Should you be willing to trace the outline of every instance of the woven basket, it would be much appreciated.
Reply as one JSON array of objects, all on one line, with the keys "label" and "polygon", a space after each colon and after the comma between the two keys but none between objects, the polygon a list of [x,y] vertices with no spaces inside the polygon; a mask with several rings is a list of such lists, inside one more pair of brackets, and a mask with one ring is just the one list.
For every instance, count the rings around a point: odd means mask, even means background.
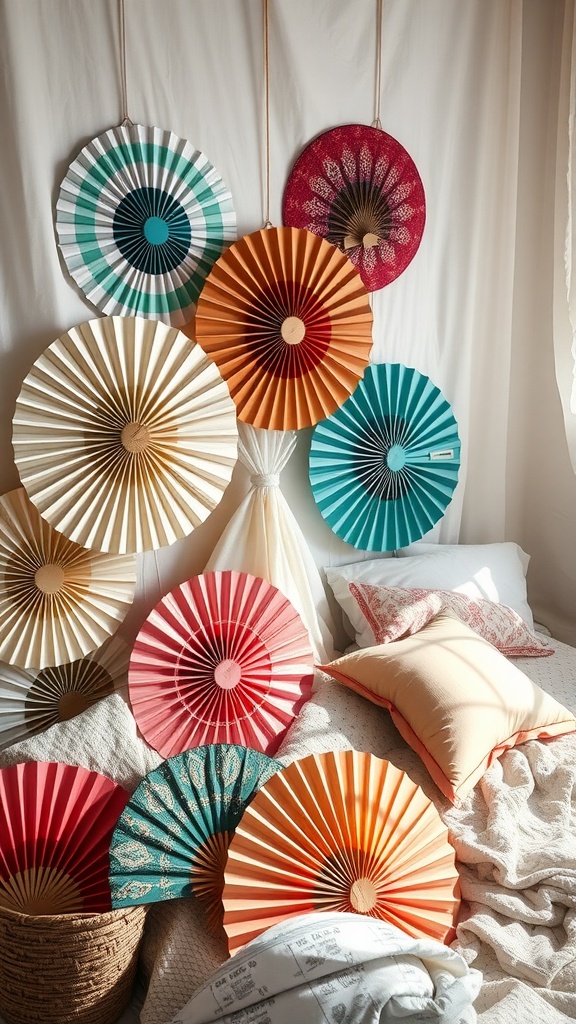
[{"label": "woven basket", "polygon": [[142,937],[146,912],[145,907],[131,907],[99,914],[27,916],[0,907],[0,1015],[7,1024],[114,1024],[129,1001],[134,986],[139,944]]}]

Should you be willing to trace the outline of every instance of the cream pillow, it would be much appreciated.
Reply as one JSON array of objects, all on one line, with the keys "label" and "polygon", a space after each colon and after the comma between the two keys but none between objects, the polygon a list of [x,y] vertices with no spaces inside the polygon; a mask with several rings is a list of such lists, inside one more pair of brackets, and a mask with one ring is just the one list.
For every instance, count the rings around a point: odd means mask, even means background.
[{"label": "cream pillow", "polygon": [[507,749],[530,739],[549,738],[576,730],[575,716],[534,683],[494,647],[452,614],[443,612],[417,633],[402,640],[355,651],[319,668],[374,703],[387,709],[402,736],[419,755],[442,793],[453,803],[458,803],[473,787],[493,760]]}]

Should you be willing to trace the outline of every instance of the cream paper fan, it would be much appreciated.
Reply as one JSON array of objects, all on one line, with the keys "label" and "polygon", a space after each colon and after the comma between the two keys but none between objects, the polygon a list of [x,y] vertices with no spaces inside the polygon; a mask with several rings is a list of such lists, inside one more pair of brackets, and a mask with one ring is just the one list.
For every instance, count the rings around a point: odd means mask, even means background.
[{"label": "cream paper fan", "polygon": [[159,549],[192,532],[216,508],[231,477],[237,454],[236,408],[217,367],[201,348],[176,329],[138,317],[105,317],[84,323],[58,338],[39,358],[22,384],[13,419],[13,443],[16,463],[29,497],[52,526],[77,543],[100,551],[121,553]]},{"label": "cream paper fan", "polygon": [[0,750],[44,731],[54,724],[70,720],[116,690],[126,683],[130,649],[120,636],[113,635],[97,650],[83,658],[57,666],[49,666],[39,671],[26,670],[6,663],[0,663]]},{"label": "cream paper fan", "polygon": [[28,498],[24,488],[18,488],[0,497],[0,659],[22,668],[44,668],[76,660],[97,649],[118,627],[125,616],[132,601],[136,584],[136,560],[134,555],[104,555],[87,550],[56,531],[40,515]]}]

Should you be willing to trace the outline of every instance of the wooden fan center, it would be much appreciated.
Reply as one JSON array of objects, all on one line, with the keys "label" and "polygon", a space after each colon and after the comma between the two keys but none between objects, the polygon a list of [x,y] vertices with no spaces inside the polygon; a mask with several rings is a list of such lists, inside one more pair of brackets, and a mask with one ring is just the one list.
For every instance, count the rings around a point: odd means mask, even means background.
[{"label": "wooden fan center", "polygon": [[75,690],[62,694],[58,701],[58,716],[60,721],[66,721],[75,717],[91,706],[91,701],[89,695]]},{"label": "wooden fan center", "polygon": [[0,881],[0,905],[15,912],[31,915],[56,915],[64,913],[77,913],[82,910],[83,900],[79,887],[70,876],[53,867],[39,867],[24,870],[13,875],[9,878]]},{"label": "wooden fan center", "polygon": [[298,316],[290,316],[285,318],[281,326],[281,335],[286,344],[291,345],[297,345],[301,343],[305,336],[306,332],[306,328],[304,323]]},{"label": "wooden fan center", "polygon": [[60,565],[53,563],[46,563],[36,570],[34,578],[38,590],[47,595],[54,594],[60,591],[65,581],[65,575],[64,571]]},{"label": "wooden fan center", "polygon": [[378,236],[372,232],[366,232],[362,238],[362,246],[366,249],[372,248],[378,245],[380,240]]},{"label": "wooden fan center", "polygon": [[372,249],[380,243],[380,239],[378,235],[371,231],[367,231],[362,234],[349,234],[345,236],[343,244],[345,250],[361,246],[365,249]]},{"label": "wooden fan center", "polygon": [[214,678],[215,682],[221,689],[228,690],[233,689],[240,681],[242,672],[239,664],[231,659],[224,659],[214,668]]},{"label": "wooden fan center", "polygon": [[208,836],[195,852],[191,865],[190,874],[192,888],[204,911],[208,931],[213,935],[220,935],[223,925],[223,916],[224,910],[221,898],[224,886],[224,876],[230,842],[234,831],[224,831]]},{"label": "wooden fan center", "polygon": [[147,427],[143,424],[133,421],[126,424],[121,432],[121,442],[125,450],[130,453],[137,454],[143,452],[148,446],[150,439],[150,433]]},{"label": "wooden fan center", "polygon": [[366,914],[370,912],[376,905],[378,901],[378,892],[376,886],[369,878],[363,877],[356,880],[351,886],[349,896],[351,905],[357,913]]}]

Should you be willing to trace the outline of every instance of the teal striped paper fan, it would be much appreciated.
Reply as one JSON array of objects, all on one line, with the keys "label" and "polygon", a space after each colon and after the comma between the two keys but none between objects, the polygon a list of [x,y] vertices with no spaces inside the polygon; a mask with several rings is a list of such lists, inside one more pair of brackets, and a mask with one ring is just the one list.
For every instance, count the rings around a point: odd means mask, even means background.
[{"label": "teal striped paper fan", "polygon": [[314,498],[321,513],[335,534],[359,550],[390,551],[406,546],[423,537],[444,514],[456,488],[460,463],[460,443],[457,424],[449,404],[429,378],[414,369],[398,363],[371,364],[353,393],[334,414],[317,424],[312,435],[309,459],[309,475]]},{"label": "teal striped paper fan", "polygon": [[110,883],[113,908],[164,901],[196,894],[204,909],[209,930],[216,931],[221,927],[223,910],[221,900],[228,846],[246,807],[256,792],[275,772],[283,767],[281,763],[253,749],[233,744],[210,744],[191,749],[167,759],[143,779],[131,797],[118,821],[112,836],[110,852]]},{"label": "teal striped paper fan", "polygon": [[159,128],[128,123],[109,130],[89,142],[70,165],[60,187],[56,210],[56,228],[59,245],[68,271],[88,300],[104,314],[139,315],[180,327],[191,319],[204,279],[227,245],[236,238],[236,219],[229,190],[210,161],[189,142]]}]

